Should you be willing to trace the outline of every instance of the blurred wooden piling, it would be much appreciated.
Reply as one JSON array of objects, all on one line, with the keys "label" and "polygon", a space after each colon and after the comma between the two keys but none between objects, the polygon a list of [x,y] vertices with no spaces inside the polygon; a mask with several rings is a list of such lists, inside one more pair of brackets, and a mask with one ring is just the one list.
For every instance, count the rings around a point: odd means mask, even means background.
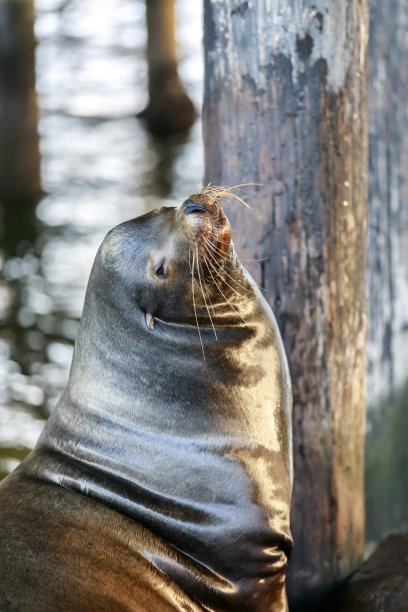
[{"label": "blurred wooden piling", "polygon": [[138,115],[146,121],[149,128],[153,133],[164,136],[175,133],[184,132],[190,128],[196,117],[194,106],[185,89],[178,74],[177,44],[175,37],[175,27],[174,0],[146,0],[146,14],[148,38],[147,43],[147,52],[149,87],[149,102],[147,107]]},{"label": "blurred wooden piling", "polygon": [[33,29],[34,19],[33,0],[3,0],[0,4],[0,203],[5,207],[23,208],[30,207],[37,203],[42,193],[41,186],[40,169],[39,138],[37,128],[38,114],[35,84],[35,42]]}]

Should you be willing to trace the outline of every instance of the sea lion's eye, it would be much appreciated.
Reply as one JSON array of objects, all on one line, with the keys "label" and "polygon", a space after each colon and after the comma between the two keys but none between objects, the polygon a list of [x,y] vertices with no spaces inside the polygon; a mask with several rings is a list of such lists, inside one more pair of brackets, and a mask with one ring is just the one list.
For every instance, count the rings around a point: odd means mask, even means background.
[{"label": "sea lion's eye", "polygon": [[160,264],[156,269],[155,271],[155,275],[159,278],[165,278],[166,275],[165,260],[163,259]]}]

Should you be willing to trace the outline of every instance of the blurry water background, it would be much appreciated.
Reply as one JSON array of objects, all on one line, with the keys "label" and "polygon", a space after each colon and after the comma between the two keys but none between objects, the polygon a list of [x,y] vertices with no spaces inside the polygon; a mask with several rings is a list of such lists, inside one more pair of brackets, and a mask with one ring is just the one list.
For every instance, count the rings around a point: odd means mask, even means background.
[{"label": "blurry water background", "polygon": [[[34,445],[48,415],[66,384],[88,277],[97,248],[107,231],[115,225],[163,204],[178,204],[202,184],[203,158],[200,118],[196,121],[188,137],[156,142],[135,115],[147,104],[147,85],[145,5],[144,0],[111,0],[107,2],[92,0],[35,0],[36,78],[40,116],[39,125],[43,188],[46,194],[35,210],[35,220],[22,218],[21,210],[7,217],[3,243],[14,245],[0,250],[0,478],[10,472]],[[201,41],[202,36],[201,3],[178,0],[176,5],[177,37],[179,45],[180,75],[197,109],[201,108],[203,75]]]}]

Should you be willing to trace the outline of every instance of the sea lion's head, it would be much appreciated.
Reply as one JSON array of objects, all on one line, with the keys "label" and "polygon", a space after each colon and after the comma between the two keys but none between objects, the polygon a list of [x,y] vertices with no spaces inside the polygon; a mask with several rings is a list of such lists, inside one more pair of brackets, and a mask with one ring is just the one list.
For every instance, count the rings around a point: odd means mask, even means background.
[{"label": "sea lion's head", "polygon": [[221,320],[243,319],[239,310],[244,310],[251,288],[247,284],[233,248],[230,223],[223,211],[220,200],[205,191],[193,194],[178,207],[163,207],[120,225],[109,232],[100,249],[99,258],[105,279],[105,289],[123,287],[135,305],[145,314],[148,327],[153,330],[155,320],[199,326],[213,326]]}]

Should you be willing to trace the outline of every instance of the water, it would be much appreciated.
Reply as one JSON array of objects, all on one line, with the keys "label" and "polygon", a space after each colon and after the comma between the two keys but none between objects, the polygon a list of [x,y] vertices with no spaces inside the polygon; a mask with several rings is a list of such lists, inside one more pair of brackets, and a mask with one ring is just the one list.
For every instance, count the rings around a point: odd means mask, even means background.
[{"label": "water", "polygon": [[[37,89],[40,112],[39,130],[42,161],[42,182],[46,195],[35,210],[35,218],[9,215],[5,243],[13,245],[0,251],[0,478],[10,472],[34,445],[47,417],[66,384],[88,277],[97,248],[107,231],[116,224],[163,204],[178,204],[202,184],[203,160],[200,119],[196,121],[187,140],[176,138],[166,143],[155,143],[135,116],[147,103],[147,69],[144,57],[146,39],[144,2],[136,0],[113,0],[106,2],[91,0],[36,0],[35,36],[38,42],[36,54]],[[176,6],[180,49],[180,75],[198,110],[202,101],[201,4],[179,0]]]}]

